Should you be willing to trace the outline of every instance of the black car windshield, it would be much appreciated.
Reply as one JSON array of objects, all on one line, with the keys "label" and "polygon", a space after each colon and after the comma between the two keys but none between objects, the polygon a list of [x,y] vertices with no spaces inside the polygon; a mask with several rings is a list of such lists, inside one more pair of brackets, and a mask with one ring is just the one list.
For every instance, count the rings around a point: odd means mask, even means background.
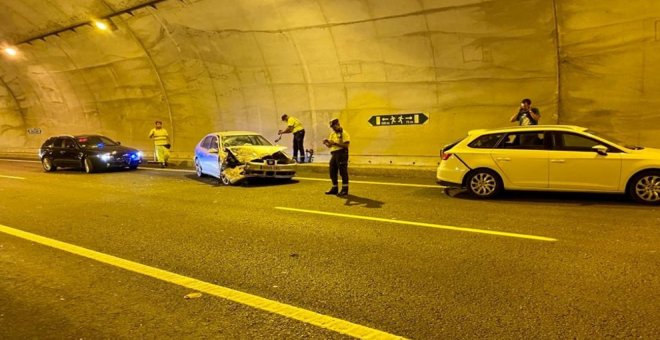
[{"label": "black car windshield", "polygon": [[643,147],[639,146],[632,145],[628,143],[622,142],[622,141],[618,139],[596,131],[590,129],[585,131],[587,133],[607,140],[611,142],[625,147],[629,149],[636,150],[644,149]]},{"label": "black car windshield", "polygon": [[120,145],[112,140],[104,136],[79,136],[75,138],[79,144],[82,148],[93,149],[98,148],[102,148],[105,146],[115,146]]},{"label": "black car windshield", "polygon": [[223,136],[222,139],[223,144],[225,147],[246,146],[256,145],[259,146],[271,146],[272,144],[261,135],[234,135],[232,136]]}]

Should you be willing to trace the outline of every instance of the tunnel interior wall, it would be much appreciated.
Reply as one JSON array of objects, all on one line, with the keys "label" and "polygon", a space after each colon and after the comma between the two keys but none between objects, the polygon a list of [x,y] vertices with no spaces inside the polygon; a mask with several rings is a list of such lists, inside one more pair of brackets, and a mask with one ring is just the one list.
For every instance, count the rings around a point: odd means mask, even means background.
[{"label": "tunnel interior wall", "polygon": [[[86,27],[21,46],[17,58],[3,57],[0,67],[0,150],[36,149],[47,136],[58,134],[100,133],[148,151],[152,148],[146,134],[159,119],[172,136],[175,157],[190,158],[195,145],[207,132],[223,130],[249,130],[261,132],[272,141],[284,126],[279,117],[283,112],[300,119],[306,127],[306,146],[322,156],[328,152],[319,142],[329,134],[328,120],[337,117],[352,137],[351,158],[356,163],[437,164],[440,147],[464,135],[469,129],[507,126],[521,99],[529,96],[542,113],[541,124],[567,123],[590,127],[638,144],[658,146],[660,67],[660,9],[650,0],[623,4],[614,0],[595,3],[584,0],[472,0],[402,1],[398,0],[242,1],[210,0],[192,1],[167,0],[154,9],[150,7],[112,18],[112,31],[101,31]],[[86,1],[88,7],[34,2],[33,6],[56,6],[41,25],[16,19],[30,16],[29,6],[11,7],[0,16],[9,16],[15,39],[47,31],[50,25],[64,25],[73,18],[83,18],[84,10],[107,14],[140,1]],[[423,125],[372,126],[372,116],[422,113],[429,118]],[[279,143],[291,145],[289,135]]]}]

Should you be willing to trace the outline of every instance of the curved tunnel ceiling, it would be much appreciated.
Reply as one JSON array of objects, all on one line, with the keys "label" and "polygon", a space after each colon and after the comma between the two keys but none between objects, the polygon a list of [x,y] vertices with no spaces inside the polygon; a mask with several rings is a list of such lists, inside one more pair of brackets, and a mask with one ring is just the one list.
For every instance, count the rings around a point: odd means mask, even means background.
[{"label": "curved tunnel ceiling", "polygon": [[[639,143],[659,146],[660,67],[660,6],[651,0],[633,2],[572,0],[319,0],[313,1],[271,0],[169,0],[112,18],[113,31],[100,31],[88,26],[18,46],[18,56],[0,58],[0,149],[37,148],[47,134],[101,132],[141,148],[150,146],[146,135],[155,119],[163,120],[174,138],[175,150],[186,158],[200,137],[213,130],[257,130],[272,138],[281,124],[279,117],[283,112],[298,117],[306,124],[308,146],[323,152],[319,142],[328,133],[327,120],[338,116],[353,136],[353,159],[368,161],[413,159],[425,163],[434,162],[440,146],[464,134],[469,129],[506,125],[519,100],[529,96],[542,111],[542,123],[564,123],[588,126]],[[13,0],[0,2],[0,42],[5,46],[142,4],[144,0],[25,1]],[[431,118],[422,126],[372,127],[368,121],[372,115],[421,112]],[[43,134],[28,133],[38,128]]]}]

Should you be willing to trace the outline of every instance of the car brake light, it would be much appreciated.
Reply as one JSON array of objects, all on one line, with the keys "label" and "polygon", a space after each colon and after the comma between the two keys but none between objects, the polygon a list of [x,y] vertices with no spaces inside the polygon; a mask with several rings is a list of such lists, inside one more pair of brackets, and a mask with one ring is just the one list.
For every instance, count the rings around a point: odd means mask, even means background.
[{"label": "car brake light", "polygon": [[449,159],[452,155],[451,153],[444,153],[444,151],[441,155],[442,160],[445,161]]}]

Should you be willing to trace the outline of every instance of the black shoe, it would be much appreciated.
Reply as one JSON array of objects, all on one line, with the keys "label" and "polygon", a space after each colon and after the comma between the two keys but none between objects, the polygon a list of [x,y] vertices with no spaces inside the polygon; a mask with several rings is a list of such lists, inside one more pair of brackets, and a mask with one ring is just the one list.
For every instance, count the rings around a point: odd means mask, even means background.
[{"label": "black shoe", "polygon": [[336,187],[332,187],[330,190],[325,192],[326,195],[337,195],[338,193],[338,188]]},{"label": "black shoe", "polygon": [[348,194],[348,188],[344,187],[338,194],[337,192],[337,196],[343,197],[341,196],[347,196]]}]

